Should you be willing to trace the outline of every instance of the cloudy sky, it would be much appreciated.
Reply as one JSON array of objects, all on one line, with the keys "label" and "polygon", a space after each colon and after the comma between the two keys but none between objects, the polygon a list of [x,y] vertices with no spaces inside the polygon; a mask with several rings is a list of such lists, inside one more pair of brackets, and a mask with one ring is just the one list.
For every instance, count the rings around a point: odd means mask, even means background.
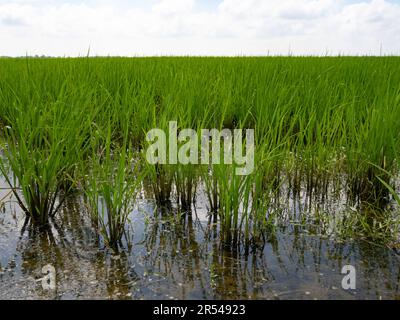
[{"label": "cloudy sky", "polygon": [[86,54],[90,46],[90,55],[241,55],[306,54],[400,54],[400,0],[142,0],[0,0],[0,55],[16,56],[29,55],[77,56]]}]

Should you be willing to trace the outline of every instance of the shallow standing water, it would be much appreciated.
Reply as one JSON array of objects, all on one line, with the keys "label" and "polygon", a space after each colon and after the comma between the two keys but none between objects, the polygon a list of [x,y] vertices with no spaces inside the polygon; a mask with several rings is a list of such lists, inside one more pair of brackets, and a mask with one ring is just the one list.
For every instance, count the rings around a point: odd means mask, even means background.
[{"label": "shallow standing water", "polygon": [[[155,206],[153,202],[141,199],[132,215],[125,249],[117,254],[106,249],[79,201],[69,201],[55,220],[49,233],[42,233],[29,227],[24,228],[24,216],[14,202],[6,202],[0,214],[0,299],[400,299],[400,256],[392,249],[364,241],[341,242],[319,236],[310,235],[294,224],[277,228],[274,233],[269,234],[264,248],[248,253],[227,251],[219,242],[217,225],[210,223],[205,215],[197,215],[178,221],[167,215],[154,219]],[[340,270],[348,263],[356,268],[356,290],[343,290],[341,284],[343,277]],[[42,288],[42,267],[49,264],[56,268],[56,291],[47,291]],[[1,190],[1,198],[6,194],[7,190]]]}]

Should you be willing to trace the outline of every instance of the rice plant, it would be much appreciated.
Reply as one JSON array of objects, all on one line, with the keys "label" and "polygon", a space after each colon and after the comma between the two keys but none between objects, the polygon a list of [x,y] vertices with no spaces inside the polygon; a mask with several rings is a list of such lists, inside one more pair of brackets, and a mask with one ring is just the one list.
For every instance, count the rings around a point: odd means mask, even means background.
[{"label": "rice plant", "polygon": [[91,173],[85,177],[84,187],[89,210],[94,221],[107,246],[117,250],[122,243],[121,241],[124,234],[129,215],[132,211],[136,196],[141,186],[143,173],[139,174],[138,165],[133,156],[126,134],[122,146],[114,146],[111,140],[111,127],[109,126],[107,131],[104,145],[98,144],[95,139],[92,143],[92,148],[93,154],[88,165],[85,169]]},{"label": "rice plant", "polygon": [[72,176],[77,168],[80,156],[84,151],[85,145],[75,116],[67,116],[65,110],[51,105],[42,107],[32,106],[18,111],[25,115],[12,119],[12,126],[6,126],[3,132],[4,138],[2,145],[3,155],[0,159],[0,169],[6,181],[9,185],[19,205],[33,223],[39,225],[44,225],[48,223],[49,218],[54,217],[71,191],[72,185],[73,178]]},{"label": "rice plant", "polygon": [[[186,210],[193,206],[199,175],[205,185],[209,210],[220,225],[226,243],[234,245],[242,239],[249,239],[266,226],[265,214],[269,207],[271,193],[299,193],[327,195],[332,186],[357,201],[383,207],[379,200],[388,198],[389,175],[382,175],[377,166],[395,177],[398,173],[400,126],[400,66],[398,57],[278,57],[196,58],[161,57],[154,58],[0,59],[0,86],[1,170],[20,205],[33,222],[41,224],[54,216],[72,189],[85,189],[92,213],[104,223],[100,228],[111,244],[119,241],[131,204],[129,200],[137,190],[141,175],[132,168],[130,152],[144,152],[147,146],[145,135],[152,127],[167,130],[169,121],[178,121],[179,129],[244,128],[255,128],[256,154],[256,170],[248,177],[234,176],[232,166],[208,167],[169,165],[153,165],[139,159],[157,203],[161,206],[174,201],[174,193],[178,196],[178,204]],[[287,180],[289,188],[281,188]]]}]

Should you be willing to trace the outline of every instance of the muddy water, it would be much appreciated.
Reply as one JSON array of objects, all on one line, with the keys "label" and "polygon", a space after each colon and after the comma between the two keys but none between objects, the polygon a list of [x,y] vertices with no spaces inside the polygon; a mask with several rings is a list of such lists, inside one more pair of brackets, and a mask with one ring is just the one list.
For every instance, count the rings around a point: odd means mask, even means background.
[{"label": "muddy water", "polygon": [[[279,227],[269,234],[264,248],[246,253],[242,250],[234,252],[224,249],[219,242],[217,225],[210,223],[205,215],[199,214],[179,221],[167,215],[154,216],[155,206],[151,201],[141,200],[132,215],[123,249],[120,253],[109,252],[95,231],[79,199],[72,199],[64,206],[62,211],[52,224],[51,230],[40,232],[29,226],[24,226],[24,216],[10,197],[0,212],[0,299],[381,299],[400,299],[400,256],[391,249],[364,241],[339,242],[333,238],[314,236],[293,225]],[[343,290],[341,284],[343,276],[340,269],[348,263],[356,268],[356,290]],[[43,290],[41,268],[48,264],[54,265],[56,272],[56,290]],[[1,190],[1,198],[7,193]]]}]

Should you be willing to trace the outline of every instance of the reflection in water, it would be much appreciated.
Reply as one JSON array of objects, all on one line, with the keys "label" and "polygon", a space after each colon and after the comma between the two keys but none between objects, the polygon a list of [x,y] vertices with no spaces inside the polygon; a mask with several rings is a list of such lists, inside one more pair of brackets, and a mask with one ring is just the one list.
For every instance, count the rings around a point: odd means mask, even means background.
[{"label": "reflection in water", "polygon": [[[297,298],[301,299],[356,298],[399,298],[400,260],[393,250],[364,241],[340,243],[326,237],[310,235],[304,228],[294,224],[283,227],[271,228],[266,235],[267,242],[262,249],[247,250],[228,250],[220,244],[218,225],[211,219],[185,215],[182,219],[163,213],[157,218],[153,217],[154,208],[151,202],[142,201],[131,215],[130,247],[126,245],[126,250],[114,254],[105,248],[83,207],[79,198],[66,202],[61,213],[46,232],[40,232],[28,224],[23,231],[24,215],[11,205],[0,216],[0,298],[78,299],[83,298],[140,299],[276,299]],[[341,289],[341,268],[347,264],[355,265],[357,272],[357,288],[354,292]],[[41,284],[41,268],[47,264],[53,265],[57,273],[57,289],[53,292],[43,290]]]},{"label": "reflection in water", "polygon": [[[12,243],[7,244],[14,248],[8,262],[1,261],[8,265],[0,278],[0,298],[83,298],[87,297],[100,298],[129,296],[130,290],[128,285],[136,275],[130,271],[123,256],[115,257],[107,253],[102,247],[97,232],[92,227],[89,219],[85,218],[85,214],[79,214],[77,203],[71,201],[65,204],[62,214],[52,222],[51,227],[47,230],[39,230],[31,225],[27,226],[21,236],[14,238]],[[41,270],[43,266],[49,264],[54,266],[56,271],[57,286],[56,291],[43,291],[41,284]],[[18,224],[14,224],[15,228],[7,228],[6,232],[11,235],[18,232]],[[6,243],[8,237],[3,231],[0,237],[2,244]],[[20,212],[19,219],[24,219]],[[6,226],[3,222],[2,227]]]}]

